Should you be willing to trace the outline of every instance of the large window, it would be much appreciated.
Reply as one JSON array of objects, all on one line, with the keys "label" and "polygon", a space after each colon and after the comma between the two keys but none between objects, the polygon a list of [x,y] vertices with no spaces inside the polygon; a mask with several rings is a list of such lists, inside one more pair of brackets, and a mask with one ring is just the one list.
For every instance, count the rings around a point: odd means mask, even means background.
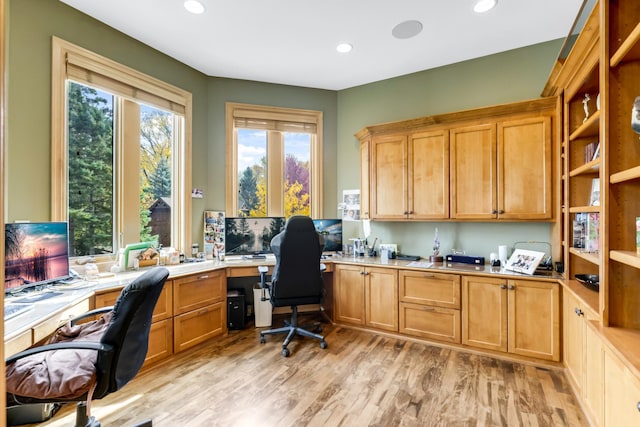
[{"label": "large window", "polygon": [[299,214],[319,217],[322,210],[322,177],[321,146],[322,113],[317,111],[290,109],[241,104],[227,103],[227,214],[235,216],[289,216]]},{"label": "large window", "polygon": [[183,91],[54,37],[53,43],[52,198],[52,219],[69,221],[71,256],[110,254],[127,244],[139,241],[154,241],[164,246],[187,247],[186,239],[191,235],[190,212],[190,180],[184,173],[190,169],[190,127],[191,95]]}]

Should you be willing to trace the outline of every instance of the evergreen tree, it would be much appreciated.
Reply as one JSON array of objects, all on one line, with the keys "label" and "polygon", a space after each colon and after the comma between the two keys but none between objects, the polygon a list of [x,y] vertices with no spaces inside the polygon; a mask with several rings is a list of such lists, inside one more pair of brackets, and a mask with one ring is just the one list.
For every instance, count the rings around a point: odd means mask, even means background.
[{"label": "evergreen tree", "polygon": [[71,255],[85,255],[113,251],[113,112],[112,102],[100,96],[95,89],[71,82],[69,86],[68,101],[69,139],[68,143],[69,153],[68,160],[69,182],[69,221],[71,248]]},{"label": "evergreen tree", "polygon": [[259,205],[257,182],[256,175],[251,167],[247,167],[243,172],[239,180],[238,206],[240,210],[251,211],[255,209]]}]

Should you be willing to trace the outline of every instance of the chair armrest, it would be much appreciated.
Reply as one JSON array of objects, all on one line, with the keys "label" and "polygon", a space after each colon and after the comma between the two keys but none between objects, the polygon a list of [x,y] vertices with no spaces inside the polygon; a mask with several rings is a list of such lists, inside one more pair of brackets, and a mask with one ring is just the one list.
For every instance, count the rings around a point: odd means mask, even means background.
[{"label": "chair armrest", "polygon": [[50,351],[68,349],[93,350],[104,352],[113,351],[113,346],[99,342],[83,341],[76,342],[63,342],[34,347],[24,350],[9,357],[4,361],[7,364],[14,362],[22,358],[36,354]]},{"label": "chair armrest", "polygon": [[103,314],[109,312],[113,310],[113,306],[109,306],[107,307],[103,307],[91,310],[73,318],[69,320],[70,321],[72,326],[74,325],[79,321],[99,314]]}]

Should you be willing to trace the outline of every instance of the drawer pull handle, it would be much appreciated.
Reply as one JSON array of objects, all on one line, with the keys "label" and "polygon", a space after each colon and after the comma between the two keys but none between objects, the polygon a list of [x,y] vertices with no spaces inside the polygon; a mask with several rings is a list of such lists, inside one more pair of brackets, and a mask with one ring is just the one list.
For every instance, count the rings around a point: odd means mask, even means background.
[{"label": "drawer pull handle", "polygon": [[426,311],[431,312],[435,311],[435,308],[431,307],[423,307],[423,311]]},{"label": "drawer pull handle", "polygon": [[433,278],[436,277],[432,274],[425,274],[424,273],[423,278]]},{"label": "drawer pull handle", "polygon": [[202,275],[204,276],[199,276],[199,278],[198,279],[200,280],[207,279],[210,277],[207,275]]}]

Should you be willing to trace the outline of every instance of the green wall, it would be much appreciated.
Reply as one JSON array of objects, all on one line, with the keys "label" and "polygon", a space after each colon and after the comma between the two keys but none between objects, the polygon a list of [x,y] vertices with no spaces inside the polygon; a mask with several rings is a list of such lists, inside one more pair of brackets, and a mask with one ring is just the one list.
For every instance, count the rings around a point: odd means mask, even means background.
[{"label": "green wall", "polygon": [[[8,91],[6,182],[6,220],[48,220],[50,213],[50,122],[51,36],[54,35],[189,91],[193,94],[193,186],[204,189],[204,199],[193,199],[193,240],[201,241],[202,210],[223,208],[225,197],[225,105],[227,101],[319,110],[324,112],[324,215],[329,218],[340,214],[337,208],[343,189],[359,188],[358,144],[353,134],[366,125],[539,97],[562,41],[545,43],[336,92],[323,90],[213,77],[209,77],[57,1],[45,0],[8,0]],[[378,236],[382,241],[399,243],[403,252],[429,255],[435,226],[439,229],[443,253],[453,247],[486,256],[500,244],[524,240],[549,240],[549,224],[419,223],[374,223],[372,236]],[[347,224],[346,238],[363,235],[360,222]]]},{"label": "green wall", "polygon": [[[558,40],[493,55],[340,91],[338,95],[338,195],[345,189],[359,188],[359,171],[357,163],[359,156],[358,140],[353,135],[365,126],[387,122],[530,99],[538,98],[545,84],[563,41]],[[441,251],[448,254],[451,249],[465,250],[471,254],[488,257],[491,252],[497,252],[497,246],[525,240],[550,241],[550,225],[546,223],[419,223],[372,223],[372,236],[385,243],[399,243],[401,253],[430,255],[436,226],[441,240]],[[364,237],[362,227],[358,222],[347,226],[347,237]]]}]

